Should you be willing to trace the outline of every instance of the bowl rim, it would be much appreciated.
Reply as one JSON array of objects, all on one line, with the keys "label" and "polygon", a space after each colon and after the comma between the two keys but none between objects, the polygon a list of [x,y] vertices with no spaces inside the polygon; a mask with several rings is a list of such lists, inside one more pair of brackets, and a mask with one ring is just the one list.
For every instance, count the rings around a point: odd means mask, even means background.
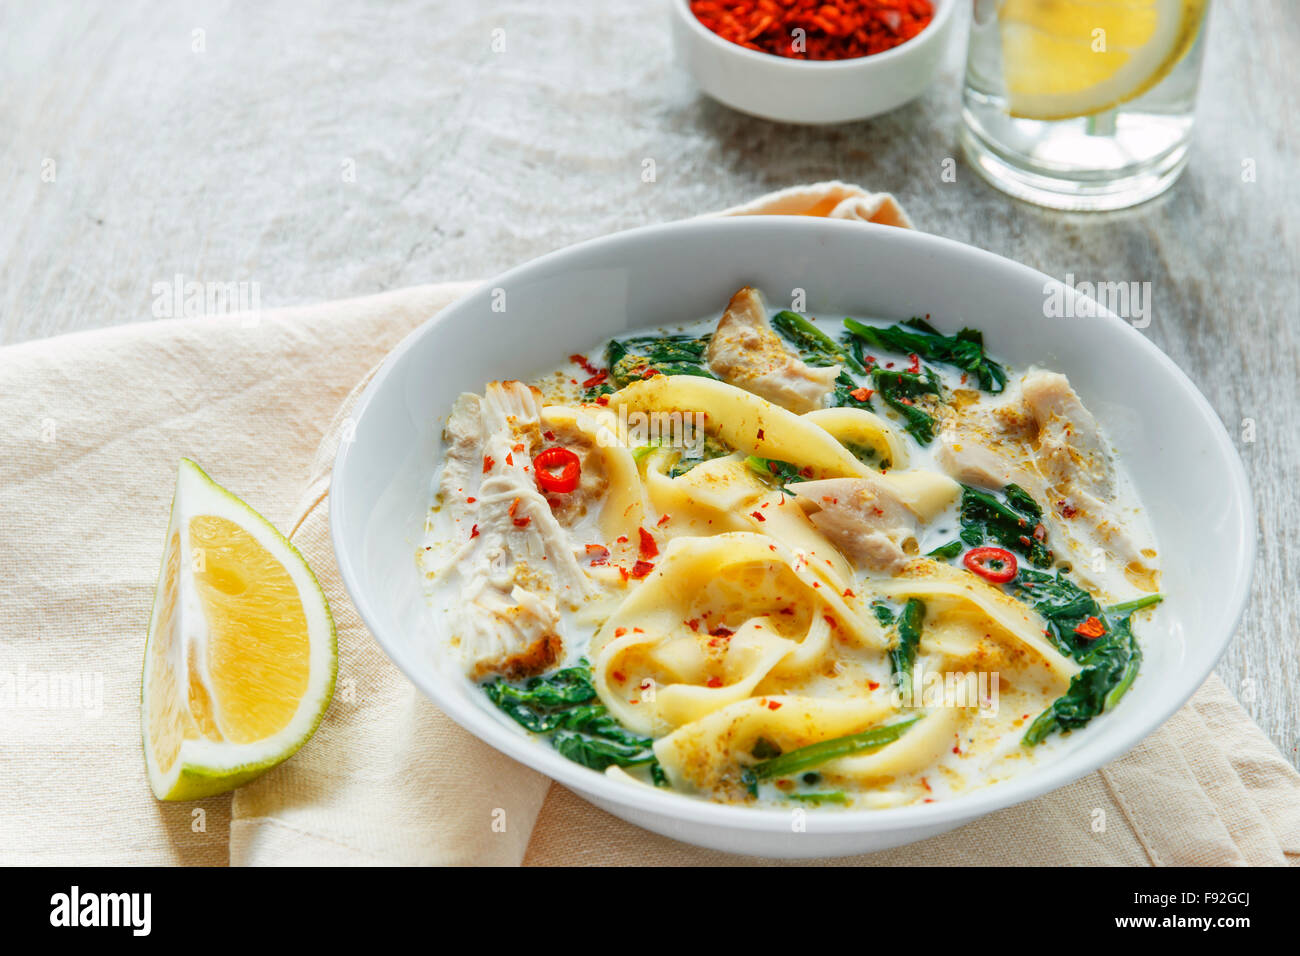
[{"label": "bowl rim", "polygon": [[[1245,560],[1238,566],[1224,606],[1230,609],[1229,622],[1207,664],[1195,671],[1184,692],[1172,695],[1146,719],[1119,723],[1097,742],[1086,760],[1069,754],[1010,778],[948,800],[883,809],[854,809],[806,814],[807,833],[823,835],[882,833],[903,830],[935,833],[1049,793],[1085,776],[1128,752],[1157,729],[1191,699],[1217,665],[1238,629],[1251,591],[1257,548],[1253,495],[1242,460],[1214,408],[1177,364],[1130,324],[1098,304],[1093,316],[1081,320],[1122,326],[1121,332],[1142,354],[1171,374],[1210,435],[1230,474],[1228,511],[1234,514],[1239,548]],[[360,579],[353,557],[345,548],[341,530],[347,490],[341,477],[355,442],[341,442],[336,453],[329,488],[330,539],[341,578],[359,616],[386,655],[416,687],[457,724],[499,752],[590,798],[629,808],[651,816],[677,818],[696,824],[757,833],[790,833],[790,810],[720,804],[683,794],[615,780],[572,761],[471,703],[437,694],[437,673],[416,672],[390,650],[368,596],[357,586]],[[888,232],[890,241],[913,245],[918,253],[938,249],[1045,283],[1068,287],[1034,268],[974,246],[922,231],[848,220],[772,215],[730,217],[707,216],[635,228],[587,240],[547,253],[490,278],[414,328],[386,355],[349,415],[360,429],[376,396],[388,386],[398,363],[420,338],[433,334],[449,315],[489,290],[549,273],[595,248],[637,244],[681,232],[752,228],[839,233],[848,236]]]},{"label": "bowl rim", "polygon": [[839,60],[803,60],[750,49],[725,39],[706,27],[689,8],[690,0],[669,0],[676,14],[684,21],[691,32],[725,53],[761,67],[765,64],[774,68],[787,68],[828,74],[886,66],[890,62],[899,60],[936,41],[934,38],[945,34],[945,27],[954,15],[958,0],[930,0],[935,9],[931,22],[919,33],[900,44],[879,53]]}]

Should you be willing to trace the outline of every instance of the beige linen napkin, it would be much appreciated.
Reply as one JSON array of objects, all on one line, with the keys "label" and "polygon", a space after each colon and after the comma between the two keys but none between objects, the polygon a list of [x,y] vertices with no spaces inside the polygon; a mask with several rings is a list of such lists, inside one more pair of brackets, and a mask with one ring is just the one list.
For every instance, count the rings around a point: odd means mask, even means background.
[{"label": "beige linen napkin", "polygon": [[[339,863],[654,864],[763,863],[689,847],[626,825],[485,746],[441,715],[391,665],[360,622],[340,582],[328,540],[326,497],[333,452],[366,374],[403,335],[473,286],[464,283],[412,288],[375,297],[263,314],[158,321],[0,349],[0,726],[0,863]],[[339,627],[340,665],[337,694],[316,736],[293,759],[235,794],[184,804],[157,804],[144,777],[137,722],[140,662],[176,462],[188,455],[290,534],[322,581]],[[920,844],[836,863],[1282,864],[1300,859],[1300,779],[1214,677],[1185,708],[1132,753],[1062,790]],[[893,198],[836,182],[785,190],[725,214],[805,214],[911,225]]]}]

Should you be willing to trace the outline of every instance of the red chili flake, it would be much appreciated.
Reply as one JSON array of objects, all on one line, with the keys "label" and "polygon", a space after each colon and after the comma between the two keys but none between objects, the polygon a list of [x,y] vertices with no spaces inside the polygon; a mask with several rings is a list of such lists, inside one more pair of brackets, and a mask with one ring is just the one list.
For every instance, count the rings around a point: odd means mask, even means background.
[{"label": "red chili flake", "polygon": [[639,553],[642,559],[646,559],[654,557],[658,555],[659,551],[653,535],[642,527],[638,527],[639,540]]},{"label": "red chili flake", "polygon": [[495,464],[495,459],[490,456],[485,456],[483,460],[483,473],[488,473]]},{"label": "red chili flake", "polygon": [[517,452],[521,452],[525,450],[525,447],[523,443],[518,443],[513,446],[512,451]]},{"label": "red chili flake", "polygon": [[823,618],[832,629],[835,629],[837,626],[837,622],[833,616],[829,614],[824,614]]},{"label": "red chili flake", "polygon": [[927,778],[921,777],[921,782],[923,786],[927,792],[932,792],[932,789],[928,782]]},{"label": "red chili flake", "polygon": [[616,539],[617,543],[623,544],[627,543],[629,539],[625,536],[620,536]]},{"label": "red chili flake", "polygon": [[720,638],[728,638],[734,635],[734,631],[725,627],[719,627],[709,631],[710,636]]},{"label": "red chili flake", "polygon": [[1036,540],[1041,542],[1045,539],[1047,531],[1045,527],[1041,522],[1035,526],[1031,536]]},{"label": "red chili flake", "polygon": [[860,387],[853,390],[849,393],[851,397],[857,401],[864,402],[870,399],[874,392],[873,390],[864,387]]},{"label": "red chili flake", "polygon": [[479,535],[478,525],[474,524],[471,530],[470,538],[471,540]]},{"label": "red chili flake", "polygon": [[466,503],[472,504],[476,502],[477,500],[475,497],[471,496],[466,498]]},{"label": "red chili flake", "polygon": [[1074,630],[1075,633],[1089,640],[1094,640],[1103,636],[1106,632],[1105,626],[1101,620],[1094,616],[1089,616],[1080,624]]},{"label": "red chili flake", "polygon": [[516,496],[508,510],[508,514],[512,519],[515,526],[520,528],[527,527],[531,519],[527,516],[520,518],[515,517],[516,511],[521,499]]},{"label": "red chili flake", "polygon": [[595,375],[601,371],[598,367],[594,366],[586,357],[579,354],[570,355],[570,361],[580,366],[590,375]]},{"label": "red chili flake", "polygon": [[967,379],[968,377],[966,373],[963,373],[960,378],[960,383],[964,385],[967,383]]},{"label": "red chili flake", "polygon": [[765,517],[757,510],[751,513],[751,517],[755,518],[758,522],[765,522]]},{"label": "red chili flake", "polygon": [[692,631],[698,631],[699,627],[699,618],[694,618],[688,620],[684,622]]},{"label": "red chili flake", "polygon": [[509,466],[513,466],[513,452],[508,453],[505,459],[505,463]]},{"label": "red chili flake", "polygon": [[546,440],[554,442],[556,438],[554,431],[548,430],[543,433]]},{"label": "red chili flake", "polygon": [[811,467],[805,467],[800,469],[799,473],[801,477],[808,479],[813,479],[814,473]]},{"label": "red chili flake", "polygon": [[609,403],[609,395],[601,395],[596,398],[596,403],[601,406],[607,406]]},{"label": "red chili flake", "polygon": [[765,431],[761,427],[757,432],[756,436],[758,440],[763,440],[765,436]]},{"label": "red chili flake", "polygon": [[647,576],[654,569],[654,564],[643,560],[638,560],[634,566],[630,573],[632,578],[641,579]]},{"label": "red chili flake", "polygon": [[911,362],[908,371],[914,374],[920,374],[920,358],[916,353],[912,353],[908,356]]},{"label": "red chili flake", "polygon": [[706,683],[707,686],[711,688],[718,688],[722,686],[723,682],[721,678],[715,676],[709,678]]},{"label": "red chili flake", "polygon": [[774,711],[780,709],[783,704],[779,701],[772,700],[767,702],[768,709]]},{"label": "red chili flake", "polygon": [[657,527],[662,527],[668,523],[671,517],[667,514],[662,515],[657,523]]},{"label": "red chili flake", "polygon": [[624,627],[619,627],[615,629],[614,634],[615,638],[623,636],[627,633],[627,629]]},{"label": "red chili flake", "polygon": [[608,379],[608,372],[603,370],[582,382],[582,388],[592,388],[602,384]]},{"label": "red chili flake", "polygon": [[843,593],[843,597],[847,599],[851,599],[856,596],[852,589],[846,589]]},{"label": "red chili flake", "polygon": [[645,369],[642,375],[642,379],[649,379],[661,373],[658,370],[652,367]]},{"label": "red chili flake", "polygon": [[1058,507],[1063,517],[1070,519],[1076,516],[1078,512],[1077,509],[1063,501],[1058,501]]},{"label": "red chili flake", "polygon": [[873,681],[869,681],[867,685],[869,689],[874,691],[880,687],[880,683]]},{"label": "red chili flake", "polygon": [[591,558],[591,566],[598,566],[607,564],[610,553],[608,549],[601,545],[597,544],[589,544],[585,546],[586,554]]},{"label": "red chili flake", "polygon": [[812,60],[842,60],[872,55],[895,47],[919,34],[933,20],[932,0],[801,0],[736,2],[732,0],[691,0],[690,9],[704,26],[724,39],[750,49],[788,58]]},{"label": "red chili flake", "polygon": [[619,671],[614,671],[612,675],[616,681],[620,684],[626,682],[626,675]]}]

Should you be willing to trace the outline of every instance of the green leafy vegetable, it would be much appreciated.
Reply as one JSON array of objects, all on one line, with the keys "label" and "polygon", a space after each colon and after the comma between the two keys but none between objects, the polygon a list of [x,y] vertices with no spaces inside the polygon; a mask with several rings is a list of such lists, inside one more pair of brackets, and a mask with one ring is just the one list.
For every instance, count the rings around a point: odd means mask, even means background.
[{"label": "green leafy vegetable", "polygon": [[910,679],[921,635],[922,624],[925,614],[925,604],[920,600],[912,597],[906,603],[897,620],[897,640],[890,650],[890,659],[893,673],[905,679]]},{"label": "green leafy vegetable", "polygon": [[[1031,723],[1022,742],[1034,746],[1055,731],[1080,728],[1094,717],[1114,707],[1134,681],[1140,668],[1142,653],[1130,626],[1133,610],[1156,603],[1147,597],[1116,606],[1109,611],[1103,610],[1092,596],[1058,571],[1056,575],[1023,568],[1016,579],[1016,597],[1032,605],[1048,623],[1047,632],[1058,648],[1084,667],[1073,679],[1067,691]],[[1092,617],[1102,624],[1104,631],[1099,638],[1090,639],[1075,629]]]},{"label": "green leafy vegetable", "polygon": [[597,701],[589,664],[583,659],[578,665],[555,671],[548,675],[532,678],[520,686],[497,679],[483,685],[484,691],[496,706],[528,730],[548,736],[556,750],[567,758],[590,768],[603,771],[610,766],[648,766],[655,786],[666,786],[668,782],[651,749],[653,740],[627,730]]},{"label": "green leafy vegetable", "polygon": [[1107,632],[1078,658],[1087,665],[1072,680],[1068,690],[1037,717],[1026,732],[1022,742],[1027,746],[1035,746],[1054,732],[1076,729],[1085,725],[1094,717],[1114,707],[1132,684],[1138,673],[1142,658],[1141,650],[1131,629],[1131,617],[1125,617],[1106,621]]},{"label": "green leafy vegetable", "polygon": [[731,454],[731,449],[715,437],[706,434],[698,454],[690,456],[683,455],[677,458],[668,471],[669,477],[679,477],[701,463]]},{"label": "green leafy vegetable", "polygon": [[978,546],[989,540],[1024,556],[1036,567],[1045,568],[1052,565],[1052,553],[1045,544],[1044,532],[1038,529],[1042,522],[1042,510],[1025,491],[1015,484],[1008,484],[1003,490],[1004,501],[999,501],[996,495],[967,486],[963,486],[960,516],[962,525],[961,540],[972,546]]},{"label": "green leafy vegetable", "polygon": [[882,601],[872,601],[871,610],[882,627],[888,627],[892,626],[895,620],[895,615],[892,609]]},{"label": "green leafy vegetable", "polygon": [[964,542],[958,538],[927,553],[927,556],[946,560],[950,560],[960,554],[964,547]]},{"label": "green leafy vegetable", "polygon": [[1163,601],[1163,595],[1159,593],[1154,593],[1132,600],[1112,605],[1107,609],[1110,614],[1125,614],[1159,604]]},{"label": "green leafy vegetable", "polygon": [[747,769],[755,781],[787,776],[820,765],[832,760],[861,753],[873,751],[895,741],[913,724],[921,718],[919,716],[896,723],[879,727],[860,733],[827,740],[788,752],[774,758],[760,762]]},{"label": "green leafy vegetable", "polygon": [[874,367],[871,372],[873,381],[883,401],[903,417],[905,429],[921,444],[928,444],[934,439],[936,418],[916,403],[915,399],[927,395],[940,396],[941,386],[937,376],[932,369],[927,369],[924,374]]},{"label": "green leafy vegetable", "polygon": [[801,469],[793,463],[751,455],[746,457],[745,462],[749,468],[767,483],[776,485],[792,497],[796,492],[789,490],[786,485],[807,481],[812,475],[810,469]]},{"label": "green leafy vegetable", "polygon": [[587,390],[583,400],[592,401],[601,394],[607,394],[655,373],[667,375],[692,375],[709,378],[715,378],[707,369],[705,356],[710,336],[680,335],[642,336],[610,341],[606,347],[606,361],[609,371],[609,380]]},{"label": "green leafy vegetable", "polygon": [[953,366],[974,374],[982,390],[997,394],[1004,390],[1007,379],[1005,368],[985,356],[982,333],[973,329],[965,328],[953,336],[945,336],[923,319],[912,318],[899,325],[883,328],[869,326],[855,320],[846,318],[843,324],[855,338],[872,347],[904,355],[914,354],[925,360]]},{"label": "green leafy vegetable", "polygon": [[810,792],[785,794],[786,799],[816,805],[820,805],[828,803],[841,804],[848,804],[848,797],[843,791],[831,791],[829,792]]},{"label": "green leafy vegetable", "polygon": [[836,342],[807,319],[791,311],[783,310],[772,318],[772,326],[799,350],[802,359],[809,365],[822,366],[837,364],[846,365],[859,374],[865,374],[865,366],[842,345]]},{"label": "green leafy vegetable", "polygon": [[836,407],[845,407],[858,408],[873,411],[874,407],[869,397],[857,398],[852,394],[862,388],[846,371],[841,371],[836,380],[831,397],[831,406]]}]

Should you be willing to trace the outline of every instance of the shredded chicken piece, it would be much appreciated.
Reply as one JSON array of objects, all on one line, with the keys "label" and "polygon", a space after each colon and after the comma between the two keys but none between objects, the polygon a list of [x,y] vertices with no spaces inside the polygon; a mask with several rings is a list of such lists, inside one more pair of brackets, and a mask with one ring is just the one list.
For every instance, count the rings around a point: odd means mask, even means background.
[{"label": "shredded chicken piece", "polygon": [[874,477],[835,478],[801,482],[791,487],[797,501],[809,514],[810,520],[857,567],[895,574],[909,559],[908,546],[915,553],[917,517],[884,481]]},{"label": "shredded chicken piece", "polygon": [[466,669],[477,678],[494,671],[516,677],[543,671],[559,658],[563,646],[556,630],[561,602],[575,607],[594,588],[578,562],[571,542],[536,486],[531,470],[532,453],[540,446],[541,392],[518,382],[489,383],[483,397],[465,394],[456,401],[446,427],[447,457],[439,484],[439,495],[454,525],[466,538],[434,568],[434,576],[458,576],[462,598],[450,611]]},{"label": "shredded chicken piece", "polygon": [[1022,395],[1037,427],[1037,458],[1048,482],[1058,487],[1072,484],[1076,489],[1102,499],[1113,498],[1116,483],[1115,470],[1095,419],[1084,406],[1063,374],[1040,371],[1027,374],[1022,381]]},{"label": "shredded chicken piece", "polygon": [[840,366],[810,367],[788,349],[770,325],[761,295],[751,287],[746,286],[734,294],[709,343],[707,357],[710,369],[724,381],[753,393],[798,414],[821,408],[825,397],[833,388],[840,371]]}]

